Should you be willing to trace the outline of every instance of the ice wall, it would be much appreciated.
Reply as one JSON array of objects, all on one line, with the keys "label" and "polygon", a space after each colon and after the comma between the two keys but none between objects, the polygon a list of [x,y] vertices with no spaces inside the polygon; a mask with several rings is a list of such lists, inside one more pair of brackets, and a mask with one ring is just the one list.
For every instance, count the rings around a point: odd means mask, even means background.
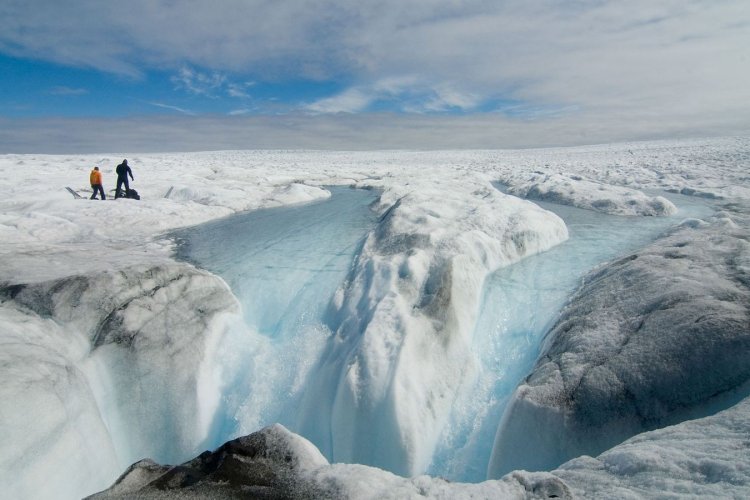
[{"label": "ice wall", "polygon": [[408,192],[388,189],[381,197],[379,210],[382,215],[377,228],[369,235],[349,277],[334,299],[328,319],[333,334],[302,403],[298,428],[335,461],[370,464],[407,476],[423,472],[431,459],[437,440],[458,392],[475,377],[476,361],[471,350],[471,335],[477,313],[484,277],[495,268],[548,248],[568,238],[562,219],[532,204],[487,188],[469,194],[435,186]]},{"label": "ice wall", "polygon": [[20,498],[73,498],[106,487],[126,465],[146,456],[166,461],[180,461],[200,450],[208,436],[220,390],[213,359],[214,347],[238,308],[227,286],[218,278],[182,263],[168,266],[143,266],[4,288],[0,319],[7,328],[3,338],[13,340],[2,355],[13,368],[4,367],[2,423],[5,436],[14,436],[2,448],[2,481],[5,490],[18,492]]},{"label": "ice wall", "polygon": [[19,499],[48,498],[73,498],[106,487],[122,468],[87,379],[78,364],[87,354],[89,346],[87,337],[80,332],[65,328],[47,315],[40,316],[8,300],[14,289],[5,289],[0,294],[0,330],[2,337],[0,360],[3,375],[0,390],[0,497]]},{"label": "ice wall", "polygon": [[512,469],[547,470],[575,456],[597,454],[638,433],[715,412],[732,404],[748,394],[750,343],[750,291],[748,277],[750,254],[746,228],[736,225],[725,213],[708,222],[687,219],[677,231],[648,247],[590,274],[548,335],[535,368],[517,390],[498,431],[488,471],[489,477],[499,477]]}]

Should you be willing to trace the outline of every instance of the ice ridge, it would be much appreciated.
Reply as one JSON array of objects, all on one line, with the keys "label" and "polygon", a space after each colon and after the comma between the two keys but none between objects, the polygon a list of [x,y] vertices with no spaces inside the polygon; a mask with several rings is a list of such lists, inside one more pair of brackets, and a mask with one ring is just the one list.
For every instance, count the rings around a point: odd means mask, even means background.
[{"label": "ice ridge", "polygon": [[567,238],[567,229],[560,218],[528,202],[487,189],[472,196],[472,203],[467,206],[465,193],[451,198],[449,191],[432,192],[426,189],[405,194],[391,189],[382,194],[377,209],[382,215],[377,228],[368,235],[349,277],[332,304],[329,321],[333,333],[301,408],[299,429],[335,461],[360,463],[377,466],[407,476],[421,473],[426,469],[453,403],[462,386],[473,379],[477,365],[470,343],[484,279],[491,271],[531,254],[543,251]]}]

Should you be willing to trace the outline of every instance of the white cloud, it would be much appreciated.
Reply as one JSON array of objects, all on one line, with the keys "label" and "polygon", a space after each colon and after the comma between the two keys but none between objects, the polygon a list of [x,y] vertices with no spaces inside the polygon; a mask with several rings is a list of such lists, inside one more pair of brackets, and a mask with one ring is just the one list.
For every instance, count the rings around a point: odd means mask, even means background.
[{"label": "white cloud", "polygon": [[242,84],[233,83],[229,83],[227,86],[227,94],[231,97],[245,99],[250,98],[250,95],[247,90],[247,86]]},{"label": "white cloud", "polygon": [[65,86],[56,86],[49,89],[48,93],[52,95],[65,96],[76,96],[88,94],[90,92],[86,89],[82,88],[73,88]]},{"label": "white cloud", "polygon": [[481,104],[481,98],[476,95],[458,90],[452,83],[441,83],[433,85],[420,81],[416,76],[405,76],[397,78],[392,77],[379,80],[371,84],[351,87],[332,97],[324,98],[305,106],[306,110],[316,113],[353,113],[367,111],[377,104],[403,111],[414,113],[439,112],[454,109],[469,111],[475,108]]},{"label": "white cloud", "polygon": [[184,90],[193,95],[211,98],[217,98],[225,95],[232,98],[241,99],[249,99],[252,97],[247,90],[256,84],[253,82],[236,82],[231,80],[227,75],[217,72],[208,73],[195,70],[195,69],[183,66],[178,72],[171,77],[171,81],[177,90]]},{"label": "white cloud", "polygon": [[472,93],[459,90],[454,85],[445,83],[436,86],[434,89],[434,96],[424,106],[427,111],[444,111],[452,108],[456,108],[466,111],[470,111],[476,108],[481,104],[482,100],[478,95]]},{"label": "white cloud", "polygon": [[335,96],[319,100],[307,106],[307,110],[314,113],[354,113],[366,110],[369,105],[373,102],[375,98],[368,89],[356,88],[351,88]]},{"label": "white cloud", "polygon": [[226,76],[215,72],[210,74],[199,72],[187,67],[182,67],[177,74],[171,78],[174,85],[179,89],[183,89],[193,94],[209,97],[216,97],[216,93],[223,87],[226,81]]},{"label": "white cloud", "polygon": [[[0,119],[0,153],[61,153],[191,151],[226,149],[450,149],[469,148],[480,149],[536,147],[589,144],[618,141],[707,136],[702,128],[679,118],[621,123],[618,117],[579,113],[542,120],[517,120],[494,114],[458,116],[385,114],[288,115],[280,116],[164,116],[118,119]],[[735,117],[732,121],[716,122],[713,135],[750,135],[748,125]]]},{"label": "white cloud", "polygon": [[175,106],[157,102],[149,102],[150,105],[157,107],[174,111],[190,116],[194,116],[196,114],[189,110]]},{"label": "white cloud", "polygon": [[[604,116],[624,130],[642,121],[649,129],[656,120],[668,125],[684,120],[708,132],[740,122],[750,125],[750,11],[745,0],[630,0],[523,1],[451,0],[384,0],[376,3],[357,0],[313,0],[297,2],[270,2],[263,0],[184,0],[135,0],[115,3],[90,0],[45,3],[44,8],[24,0],[5,0],[0,6],[0,52],[136,76],[153,68],[173,69],[184,89],[207,95],[221,91],[243,99],[243,88],[228,86],[227,74],[268,81],[306,78],[357,82],[339,95],[310,104],[309,110],[319,113],[367,111],[379,102],[400,102],[402,109],[418,112],[458,109],[470,112],[494,100],[516,100],[531,109],[575,109],[578,116]],[[387,84],[412,79],[414,85]]]}]

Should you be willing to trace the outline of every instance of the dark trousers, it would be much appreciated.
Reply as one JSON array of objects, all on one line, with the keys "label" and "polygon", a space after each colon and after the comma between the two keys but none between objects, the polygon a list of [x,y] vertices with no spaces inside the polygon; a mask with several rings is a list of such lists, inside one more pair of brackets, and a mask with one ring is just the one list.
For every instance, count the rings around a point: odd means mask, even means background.
[{"label": "dark trousers", "polygon": [[[124,197],[129,189],[129,184],[127,176],[123,177],[118,176],[116,186],[115,198]],[[124,182],[125,188],[125,193],[121,193],[121,187]]]},{"label": "dark trousers", "polygon": [[96,197],[97,193],[101,193],[101,199],[105,201],[106,197],[103,188],[104,187],[100,184],[95,184],[91,185],[92,189],[93,189],[93,193],[90,199],[97,199]]}]

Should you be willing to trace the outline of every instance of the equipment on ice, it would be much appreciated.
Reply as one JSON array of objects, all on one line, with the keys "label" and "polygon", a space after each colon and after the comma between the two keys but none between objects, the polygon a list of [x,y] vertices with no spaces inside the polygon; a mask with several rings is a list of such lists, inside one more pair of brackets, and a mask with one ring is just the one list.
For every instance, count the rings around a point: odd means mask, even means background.
[{"label": "equipment on ice", "polygon": [[71,193],[74,197],[76,199],[83,199],[83,197],[70,187],[66,186],[66,190]]}]

